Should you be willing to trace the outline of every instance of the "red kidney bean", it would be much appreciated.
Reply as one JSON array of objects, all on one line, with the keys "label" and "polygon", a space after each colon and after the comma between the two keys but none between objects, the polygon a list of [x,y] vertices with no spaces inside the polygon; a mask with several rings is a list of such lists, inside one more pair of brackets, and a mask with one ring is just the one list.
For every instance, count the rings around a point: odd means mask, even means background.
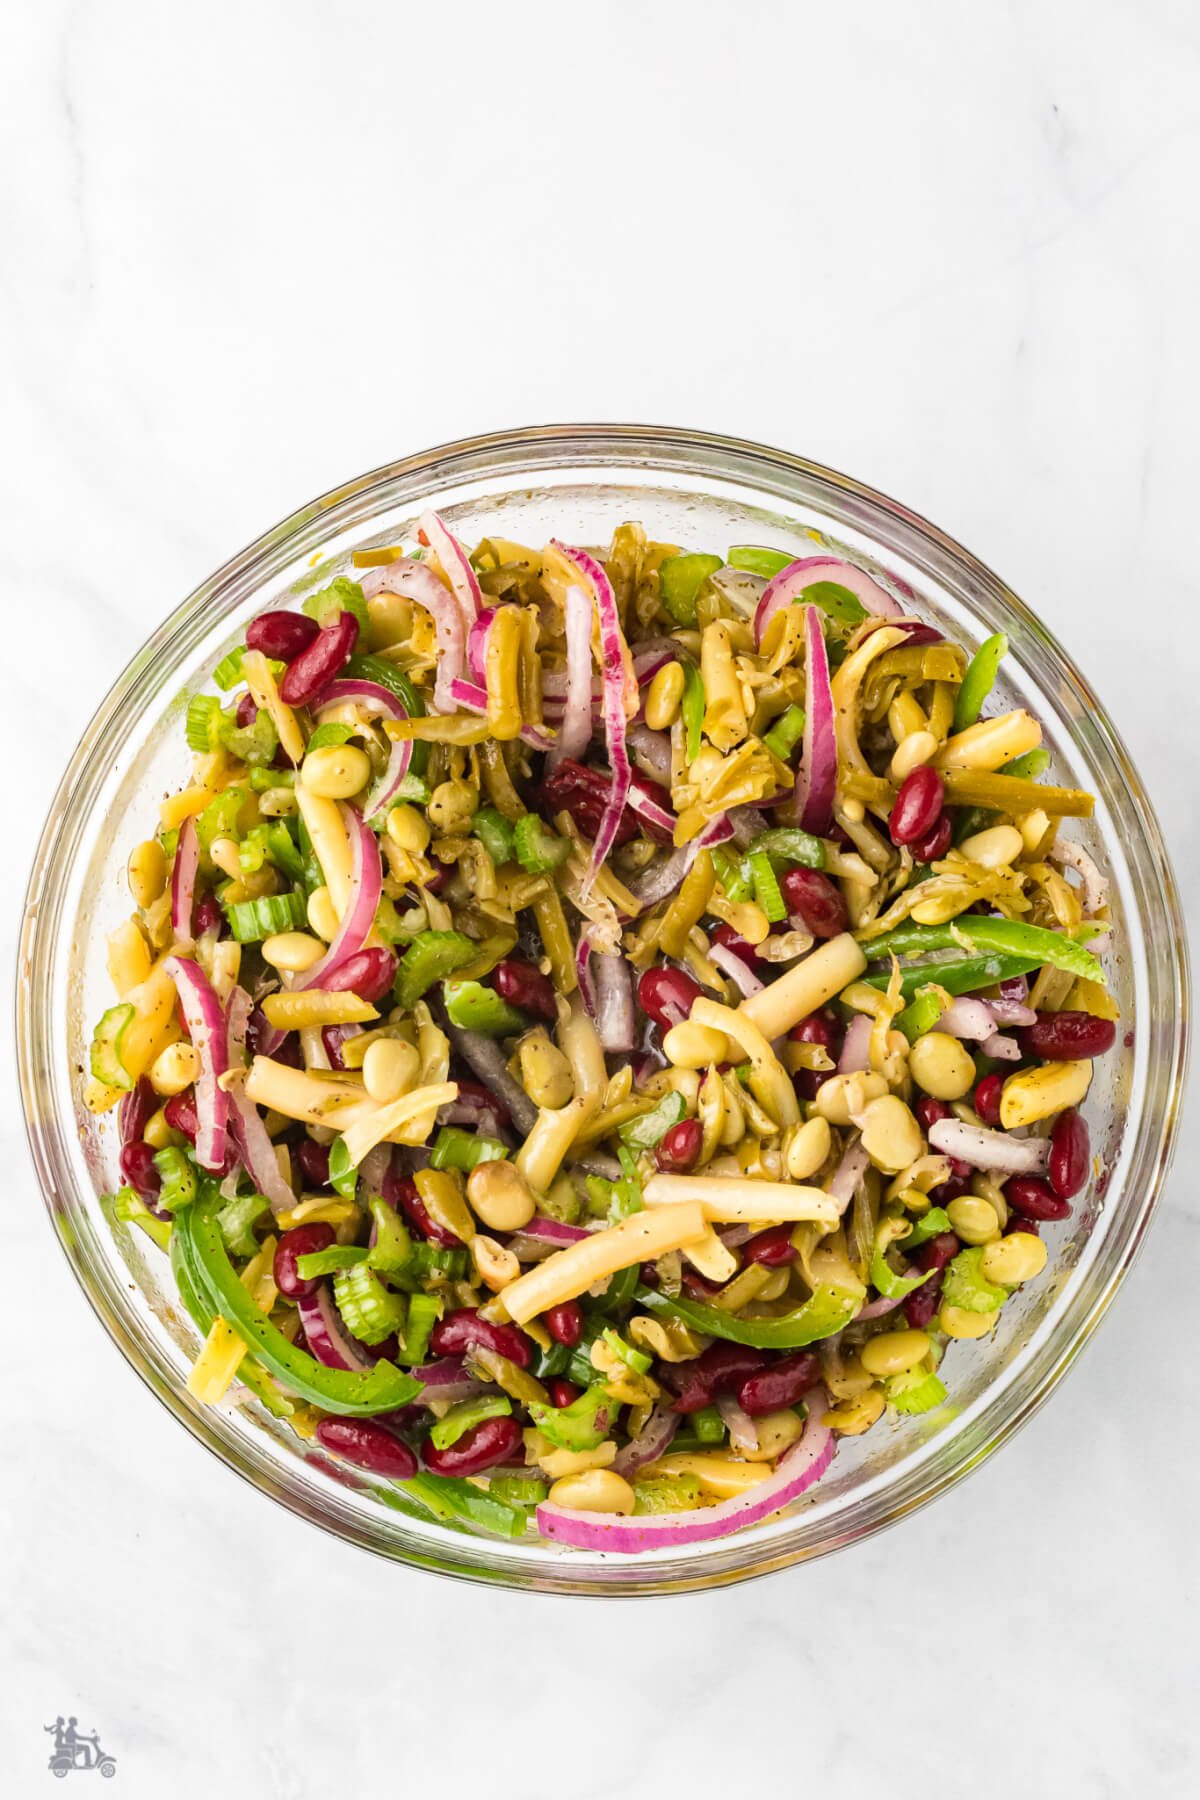
[{"label": "red kidney bean", "polygon": [[296,1261],[299,1256],[318,1252],[329,1248],[335,1241],[334,1229],[326,1222],[310,1222],[296,1226],[282,1234],[276,1247],[273,1270],[276,1287],[285,1298],[293,1300],[313,1294],[320,1285],[321,1277],[301,1278],[296,1269]]},{"label": "red kidney bean", "polygon": [[939,1270],[933,1277],[906,1297],[903,1306],[906,1323],[913,1329],[928,1329],[940,1307],[943,1283],[943,1275]]},{"label": "red kidney bean", "polygon": [[945,791],[941,776],[927,764],[913,769],[902,783],[889,817],[889,830],[893,843],[899,846],[915,844],[929,835],[937,824],[943,808]]},{"label": "red kidney bean", "polygon": [[895,625],[904,630],[907,637],[907,647],[928,645],[944,641],[943,636],[937,629],[923,622],[908,622],[894,621]]},{"label": "red kidney bean", "polygon": [[148,1121],[157,1108],[158,1097],[148,1077],[142,1076],[131,1091],[123,1097],[118,1110],[118,1126],[122,1144],[141,1141]]},{"label": "red kidney bean", "polygon": [[715,927],[711,933],[711,941],[732,951],[753,970],[757,970],[764,961],[755,948],[729,925],[723,922]]},{"label": "red kidney bean", "polygon": [[953,1116],[951,1107],[944,1101],[923,1095],[915,1101],[913,1109],[920,1125],[927,1135],[934,1124]]},{"label": "red kidney bean", "polygon": [[533,1358],[533,1343],[516,1325],[498,1323],[482,1319],[475,1308],[462,1308],[448,1314],[434,1326],[430,1339],[431,1348],[437,1356],[462,1354],[475,1345],[480,1345],[506,1358],[522,1369],[528,1368]]},{"label": "red kidney bean", "polygon": [[419,1195],[414,1182],[409,1178],[397,1175],[390,1166],[382,1181],[382,1196],[390,1206],[403,1212],[410,1224],[424,1237],[444,1248],[461,1248],[461,1240],[431,1218]]},{"label": "red kidney bean", "polygon": [[[568,810],[586,835],[595,837],[610,797],[612,778],[584,766],[574,759],[565,758],[544,779],[540,793],[541,806],[550,815]],[[619,847],[640,834],[643,821],[627,806],[618,827],[613,847]]]},{"label": "red kidney bean", "polygon": [[297,1147],[297,1156],[306,1184],[311,1187],[321,1188],[329,1186],[329,1173],[330,1151],[328,1146],[319,1144],[305,1135],[300,1141]]},{"label": "red kidney bean", "polygon": [[806,1016],[787,1032],[788,1039],[795,1042],[820,1045],[835,1059],[840,1052],[842,1035],[840,1024],[832,1014],[823,1010]]},{"label": "red kidney bean", "polygon": [[260,615],[247,627],[246,638],[247,646],[272,659],[290,663],[314,642],[319,632],[317,621],[305,614],[282,610],[271,610]]},{"label": "red kidney bean", "polygon": [[664,1172],[685,1173],[695,1165],[700,1153],[703,1137],[703,1128],[697,1119],[688,1118],[678,1122],[667,1130],[655,1151],[657,1167]]},{"label": "red kidney bean", "polygon": [[847,930],[849,921],[846,903],[840,890],[830,878],[816,870],[803,867],[789,869],[782,877],[780,883],[782,895],[789,912],[799,917],[806,931],[815,938],[831,938]]},{"label": "red kidney bean", "polygon": [[813,1385],[820,1375],[820,1360],[814,1352],[806,1350],[783,1356],[777,1361],[745,1378],[737,1389],[738,1402],[744,1411],[755,1417],[794,1406]]},{"label": "red kidney bean", "polygon": [[688,1018],[693,1003],[702,996],[702,990],[697,982],[682,969],[663,963],[647,969],[640,978],[638,985],[638,1005],[664,1032]]},{"label": "red kidney bean", "polygon": [[687,1363],[659,1365],[659,1379],[675,1396],[672,1409],[684,1415],[699,1411],[710,1405],[716,1393],[736,1391],[747,1377],[767,1366],[768,1360],[763,1351],[717,1340],[699,1357]]},{"label": "red kidney bean", "polygon": [[1059,1115],[1052,1129],[1048,1171],[1050,1185],[1061,1199],[1069,1200],[1079,1193],[1087,1179],[1090,1163],[1090,1137],[1087,1124],[1075,1109],[1070,1109]]},{"label": "red kidney bean", "polygon": [[124,1181],[133,1188],[141,1199],[148,1203],[156,1200],[161,1190],[161,1178],[154,1164],[154,1150],[145,1140],[124,1144],[119,1155],[119,1167]]},{"label": "red kidney bean", "polygon": [[198,1132],[198,1119],[194,1091],[190,1086],[179,1094],[169,1098],[164,1102],[163,1109],[165,1121],[171,1129],[179,1132],[194,1143]]},{"label": "red kidney bean", "polygon": [[322,1027],[321,1032],[323,1044],[331,1065],[335,1069],[345,1069],[343,1046],[350,1039],[362,1033],[361,1025],[348,1023]]},{"label": "red kidney bean", "polygon": [[464,1478],[513,1459],[522,1448],[522,1430],[516,1419],[509,1415],[484,1420],[469,1430],[451,1446],[440,1451],[427,1441],[422,1447],[424,1465],[433,1473]]},{"label": "red kidney bean", "polygon": [[508,1003],[552,1022],[557,1018],[555,994],[551,981],[532,965],[515,959],[504,959],[495,966],[489,979],[494,990]]},{"label": "red kidney bean", "polygon": [[912,843],[909,847],[915,863],[928,864],[943,858],[949,850],[952,837],[952,825],[948,814],[943,814],[931,831],[924,837]]},{"label": "red kidney bean", "polygon": [[252,695],[247,693],[242,696],[238,702],[235,717],[235,723],[240,728],[247,728],[252,727],[257,717],[258,709]]},{"label": "red kidney bean", "polygon": [[972,1171],[970,1166],[957,1159],[950,1158],[950,1172],[947,1177],[929,1189],[929,1196],[933,1203],[943,1208],[968,1191]]},{"label": "red kidney bean", "polygon": [[707,1302],[720,1291],[721,1284],[707,1279],[692,1267],[685,1266],[681,1275],[682,1287],[685,1295],[701,1302]]},{"label": "red kidney bean", "polygon": [[1024,1045],[1030,1053],[1045,1060],[1073,1060],[1094,1058],[1108,1051],[1115,1041],[1116,1029],[1114,1022],[1083,1011],[1040,1012],[1034,1025],[1028,1027],[1023,1034]]},{"label": "red kidney bean", "polygon": [[583,1312],[577,1301],[569,1300],[549,1308],[542,1317],[547,1331],[556,1342],[572,1348],[580,1341],[583,1325]]},{"label": "red kidney bean", "polygon": [[418,1472],[417,1458],[410,1448],[377,1420],[325,1417],[319,1423],[315,1432],[319,1443],[345,1460],[374,1474],[392,1480],[408,1480]]},{"label": "red kidney bean", "polygon": [[553,1378],[547,1384],[552,1406],[559,1408],[566,1407],[579,1397],[583,1390],[573,1382],[564,1378]]},{"label": "red kidney bean", "polygon": [[785,1224],[770,1228],[759,1233],[746,1242],[742,1251],[744,1261],[770,1267],[782,1266],[794,1260],[797,1254],[791,1242],[792,1226]]},{"label": "red kidney bean", "polygon": [[293,706],[307,705],[317,697],[339,673],[353,652],[358,632],[358,624],[352,612],[342,611],[331,624],[320,630],[310,644],[297,655],[281,681],[279,692],[286,704]]},{"label": "red kidney bean", "polygon": [[1055,1194],[1046,1181],[1036,1177],[1014,1176],[1005,1184],[1003,1191],[1006,1201],[1012,1210],[1034,1220],[1055,1222],[1067,1218],[1072,1211],[1069,1202]]},{"label": "red kidney bean", "polygon": [[211,894],[205,894],[193,903],[193,928],[197,937],[215,929],[223,936],[227,928],[223,911],[216,897]]},{"label": "red kidney bean", "polygon": [[930,1239],[918,1249],[915,1259],[918,1268],[924,1271],[932,1269],[941,1270],[958,1254],[962,1246],[956,1234],[952,1232],[943,1232]]},{"label": "red kidney bean", "polygon": [[1001,1124],[1000,1105],[1003,1083],[1003,1079],[998,1073],[992,1072],[981,1079],[975,1088],[974,1099],[975,1109],[983,1123],[990,1127],[997,1127]]},{"label": "red kidney bean", "polygon": [[1040,1221],[1020,1214],[1014,1211],[1010,1216],[1003,1232],[1005,1236],[1017,1233],[1024,1233],[1040,1237]]},{"label": "red kidney bean", "polygon": [[380,1000],[389,992],[397,970],[398,960],[391,950],[383,947],[373,947],[361,950],[350,957],[332,973],[321,978],[320,987],[330,991],[352,991],[365,1001],[373,1003]]}]

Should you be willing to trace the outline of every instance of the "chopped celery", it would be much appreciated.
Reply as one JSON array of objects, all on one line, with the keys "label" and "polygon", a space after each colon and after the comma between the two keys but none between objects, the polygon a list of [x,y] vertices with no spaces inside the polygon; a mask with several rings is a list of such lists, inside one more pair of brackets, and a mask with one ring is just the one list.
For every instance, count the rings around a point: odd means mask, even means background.
[{"label": "chopped celery", "polygon": [[656,1148],[669,1129],[687,1116],[687,1104],[682,1094],[672,1091],[663,1096],[652,1110],[617,1128],[623,1142],[635,1149],[646,1150]]},{"label": "chopped celery", "polygon": [[122,1223],[136,1225],[162,1250],[168,1249],[172,1238],[172,1225],[170,1221],[159,1219],[152,1213],[133,1188],[127,1185],[106,1199],[114,1217]]},{"label": "chopped celery", "polygon": [[487,1491],[490,1496],[511,1506],[535,1506],[545,1500],[548,1492],[546,1483],[535,1476],[505,1475],[489,1474]]},{"label": "chopped celery", "polygon": [[[525,1015],[512,1006],[492,989],[474,981],[444,981],[443,995],[448,1017],[455,1026],[491,1036],[506,1036],[522,1031],[527,1023]],[[407,961],[407,957],[401,967],[401,976]]]},{"label": "chopped celery", "polygon": [[685,553],[666,558],[659,568],[660,596],[665,609],[678,626],[693,627],[697,624],[697,599],[706,581],[724,565],[720,556],[702,553]]},{"label": "chopped celery", "polygon": [[729,567],[761,576],[769,580],[789,566],[794,558],[787,553],[761,546],[747,545],[730,546],[726,561]]},{"label": "chopped celery", "polygon": [[331,584],[308,597],[303,603],[302,610],[322,627],[332,624],[343,611],[350,611],[357,621],[361,632],[365,633],[369,625],[369,617],[365,597],[359,584],[345,577],[337,577]]},{"label": "chopped celery", "polygon": [[434,1425],[429,1434],[429,1440],[439,1451],[448,1448],[486,1419],[512,1415],[512,1402],[505,1394],[494,1394],[457,1402]]},{"label": "chopped celery", "polygon": [[427,1355],[431,1333],[442,1314],[443,1304],[439,1298],[423,1293],[415,1293],[409,1298],[407,1318],[397,1361],[410,1366],[420,1365]]},{"label": "chopped celery", "polygon": [[237,685],[243,678],[242,670],[243,660],[246,653],[246,644],[241,644],[218,662],[213,672],[214,683],[223,691],[228,691]]},{"label": "chopped celery", "polygon": [[214,696],[196,693],[189,702],[185,722],[185,738],[189,748],[198,754],[210,754],[220,748],[221,738],[222,709],[220,701]]},{"label": "chopped celery", "polygon": [[253,792],[262,793],[277,787],[294,787],[296,779],[296,771],[292,769],[264,768],[255,766],[248,771],[248,781]]},{"label": "chopped celery", "polygon": [[221,714],[220,743],[234,756],[248,764],[266,766],[272,762],[278,748],[278,735],[270,715],[264,710],[257,710],[253,723],[247,726],[237,726],[235,718]]},{"label": "chopped celery", "polygon": [[161,1180],[161,1187],[157,1202],[161,1209],[172,1212],[196,1199],[198,1189],[195,1165],[181,1148],[168,1146],[156,1151],[153,1161]]},{"label": "chopped celery", "polygon": [[403,1332],[406,1313],[404,1298],[388,1290],[364,1259],[334,1274],[334,1300],[350,1334],[370,1345],[382,1343],[393,1334]]},{"label": "chopped celery", "polygon": [[270,1210],[268,1199],[254,1191],[232,1198],[216,1213],[216,1219],[230,1256],[249,1258],[256,1254],[260,1246],[253,1233],[253,1226],[262,1215]]},{"label": "chopped celery", "polygon": [[309,1280],[348,1269],[367,1260],[369,1252],[361,1246],[333,1244],[324,1249],[305,1253],[296,1258],[296,1270],[302,1280]]},{"label": "chopped celery", "polygon": [[982,1270],[983,1248],[973,1247],[962,1251],[948,1264],[944,1275],[942,1297],[944,1304],[979,1313],[994,1313],[1010,1295],[1010,1289],[988,1281]]},{"label": "chopped celery", "polygon": [[256,942],[280,933],[302,928],[307,919],[304,895],[296,889],[285,894],[269,896],[225,906],[224,910],[234,939],[240,943]]},{"label": "chopped celery", "polygon": [[735,903],[748,900],[752,892],[752,884],[745,874],[739,862],[726,850],[718,845],[711,852],[715,872],[727,899]]},{"label": "chopped celery", "polygon": [[338,1136],[330,1146],[329,1165],[329,1183],[342,1198],[353,1201],[356,1195],[358,1174],[357,1169],[350,1161],[344,1136]]},{"label": "chopped celery", "polygon": [[493,863],[498,866],[512,861],[516,853],[513,826],[494,807],[485,807],[476,813],[472,821],[472,830]]},{"label": "chopped celery", "polygon": [[770,923],[779,923],[788,917],[787,907],[769,857],[764,851],[754,851],[747,857],[747,864],[754,890],[754,898]]},{"label": "chopped celery", "polygon": [[367,1259],[371,1267],[379,1273],[392,1274],[405,1270],[412,1261],[413,1245],[411,1235],[397,1213],[381,1196],[373,1195],[367,1201],[374,1227],[374,1239],[367,1253]]},{"label": "chopped celery", "polygon": [[419,933],[411,942],[400,964],[393,988],[396,1003],[405,1011],[411,1011],[415,1004],[434,983],[444,979],[477,956],[478,946],[460,932],[427,930]]},{"label": "chopped celery", "polygon": [[294,882],[302,881],[304,873],[304,861],[287,827],[282,822],[276,821],[254,826],[239,843],[239,863],[246,873],[256,872],[268,861]]},{"label": "chopped celery", "polygon": [[569,857],[571,846],[569,840],[551,831],[536,814],[526,813],[517,821],[513,834],[516,856],[522,867],[530,874],[546,874],[559,867]]},{"label": "chopped celery", "polygon": [[703,1505],[699,1478],[693,1473],[680,1473],[672,1476],[638,1481],[634,1489],[634,1517],[694,1510]]},{"label": "chopped celery", "polygon": [[685,754],[689,764],[700,754],[703,720],[706,704],[705,688],[699,669],[692,662],[681,660],[685,683],[681,703],[681,715],[685,729]]},{"label": "chopped celery", "polygon": [[196,822],[198,840],[202,849],[207,852],[214,841],[222,837],[239,838],[238,826],[240,815],[247,798],[246,791],[235,784],[223,790],[197,815]]},{"label": "chopped celery", "polygon": [[776,721],[764,736],[762,741],[771,752],[783,762],[787,763],[804,733],[806,718],[805,709],[793,704]]},{"label": "chopped celery", "polygon": [[132,1003],[124,1002],[107,1010],[98,1021],[89,1051],[89,1065],[92,1076],[109,1087],[130,1090],[135,1084],[122,1059],[122,1044],[126,1030],[135,1016],[135,1009]]},{"label": "chopped celery", "polygon": [[534,1424],[556,1447],[576,1452],[594,1449],[606,1438],[619,1410],[619,1403],[612,1400],[601,1383],[589,1387],[568,1406],[561,1408],[532,1402],[528,1409]]},{"label": "chopped celery", "polygon": [[689,1415],[688,1422],[692,1432],[698,1441],[704,1444],[717,1444],[724,1440],[726,1433],[726,1427],[718,1409],[714,1406],[709,1406]]},{"label": "chopped celery", "polygon": [[508,1148],[497,1139],[456,1127],[446,1126],[441,1128],[431,1150],[429,1166],[434,1169],[453,1169],[469,1175],[480,1162],[506,1159]]},{"label": "chopped celery", "polygon": [[885,1383],[886,1401],[900,1413],[917,1414],[929,1411],[941,1404],[947,1397],[946,1387],[937,1375],[919,1367],[889,1378]]}]

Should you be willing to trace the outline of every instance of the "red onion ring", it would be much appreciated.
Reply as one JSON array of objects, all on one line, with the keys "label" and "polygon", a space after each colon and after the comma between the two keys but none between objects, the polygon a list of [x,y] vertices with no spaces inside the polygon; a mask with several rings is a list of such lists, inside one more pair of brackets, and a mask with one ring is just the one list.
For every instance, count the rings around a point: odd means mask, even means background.
[{"label": "red onion ring", "polygon": [[[336,679],[325,692],[321,701],[321,709],[340,702],[355,702],[392,720],[408,720],[409,714],[403,703],[381,684],[357,678]],[[388,763],[382,775],[369,791],[363,803],[363,816],[369,819],[388,806],[409,768],[413,746],[411,740],[395,740],[390,743]]]},{"label": "red onion ring", "polygon": [[189,942],[192,938],[192,913],[196,878],[199,859],[199,843],[195,816],[189,816],[180,828],[170,883],[172,930],[177,940]]},{"label": "red onion ring", "polygon": [[599,624],[601,652],[605,740],[613,776],[613,786],[594,841],[585,888],[585,893],[613,846],[629,794],[631,772],[626,746],[626,650],[615,596],[605,571],[586,551],[554,541],[555,548],[574,565],[591,589]]},{"label": "red onion ring", "polygon": [[970,1164],[974,1168],[991,1170],[1010,1175],[1038,1174],[1047,1167],[1051,1142],[1045,1138],[1020,1139],[1003,1132],[968,1125],[954,1118],[937,1120],[929,1129],[928,1138],[932,1149]]},{"label": "red onion ring", "polygon": [[837,774],[837,751],[834,708],[826,647],[818,609],[809,605],[805,610],[806,656],[806,707],[802,759],[797,771],[794,794],[795,807],[802,827],[817,836],[828,836],[832,830]]},{"label": "red onion ring", "polygon": [[593,608],[588,592],[572,583],[567,589],[565,601],[566,673],[565,704],[557,740],[550,753],[549,766],[554,767],[564,758],[580,758],[590,742],[592,727],[592,635]]},{"label": "red onion ring", "polygon": [[460,609],[464,626],[468,630],[483,609],[483,597],[477,578],[468,558],[439,515],[430,510],[425,512],[419,520],[419,532],[432,550],[451,585]]},{"label": "red onion ring", "polygon": [[[242,1084],[236,1081],[228,1091],[230,1112],[228,1130],[239,1158],[255,1187],[269,1202],[274,1214],[289,1210],[297,1203],[295,1193],[281,1174],[275,1149],[258,1108],[246,1097]],[[229,1066],[236,1069],[243,1064],[247,1024],[253,1004],[248,992],[235,986],[229,998],[227,1052]]]},{"label": "red onion ring", "polygon": [[195,1144],[197,1161],[206,1171],[217,1172],[223,1168],[226,1154],[226,1130],[229,1114],[229,1099],[219,1080],[228,1070],[228,1030],[225,1015],[216,994],[203,971],[192,959],[171,955],[162,965],[175,983],[192,1044],[200,1060],[200,1073],[195,1082],[195,1097],[198,1126]]},{"label": "red onion ring", "polygon": [[756,643],[761,643],[771,620],[781,608],[797,601],[806,588],[820,582],[833,582],[847,589],[857,597],[868,613],[890,619],[904,616],[902,606],[864,571],[843,560],[820,556],[797,559],[782,570],[768,583],[757,606],[754,621]]},{"label": "red onion ring", "polygon": [[463,671],[466,641],[464,614],[456,597],[437,576],[429,565],[404,556],[389,564],[364,572],[359,583],[368,600],[383,592],[394,593],[423,607],[433,619],[437,648],[437,664],[435,673],[434,704],[440,712],[453,712],[449,683]]}]

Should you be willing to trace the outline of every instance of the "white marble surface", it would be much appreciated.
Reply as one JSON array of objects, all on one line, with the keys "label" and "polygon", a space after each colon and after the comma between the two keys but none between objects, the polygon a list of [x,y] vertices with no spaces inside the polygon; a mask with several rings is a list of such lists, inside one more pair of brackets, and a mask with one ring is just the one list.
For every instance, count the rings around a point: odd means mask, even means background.
[{"label": "white marble surface", "polygon": [[[1106,698],[1155,794],[1186,890],[1200,885],[1195,734],[1198,259],[1194,226],[1200,14],[1188,0],[1013,0],[1013,4],[455,5],[43,0],[1,8],[0,502],[8,800],[6,944],[40,820],[77,729],[154,622],[225,555],[300,501],[385,459],[474,430],[551,418],[632,418],[692,424],[783,444],[879,484],[964,539],[1043,612]],[[1053,1402],[1001,1456],[934,1508],[855,1552],[738,1591],[629,1608],[491,1594],[388,1569],[317,1534],[232,1479],[156,1406],[95,1325],[44,1225],[8,1076],[0,1086],[7,1181],[0,1532],[0,1765],[14,1797],[46,1791],[44,1724],[61,1710],[100,1730],[129,1794],[302,1796],[318,1791],[647,1797],[672,1791],[925,1795],[1178,1796],[1198,1786],[1195,1293],[1200,1247],[1194,1114],[1147,1251],[1098,1339]]]}]

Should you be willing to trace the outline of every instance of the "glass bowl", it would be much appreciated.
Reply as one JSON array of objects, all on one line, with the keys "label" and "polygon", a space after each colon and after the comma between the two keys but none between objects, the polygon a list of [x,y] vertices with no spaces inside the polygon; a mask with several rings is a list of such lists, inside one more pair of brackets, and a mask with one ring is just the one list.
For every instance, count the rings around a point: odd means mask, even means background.
[{"label": "glass bowl", "polygon": [[[29,1137],[51,1219],[85,1295],[129,1362],[191,1433],[258,1488],[329,1531],[392,1559],[455,1575],[535,1590],[601,1594],[673,1592],[729,1583],[816,1556],[882,1528],[949,1487],[999,1446],[1050,1393],[1099,1322],[1137,1254],[1169,1164],[1186,1064],[1187,972],[1179,900],[1153,809],[1126,751],[1087,682],[1037,617],[966,550],[900,505],[834,472],[747,442],[650,427],[559,426],[490,435],[411,457],[354,481],[295,513],[217,571],[152,635],[99,708],[62,780],[41,840],[27,899],[17,993],[20,1076]],[[999,628],[1009,636],[1001,699],[1026,705],[1042,720],[1057,779],[1097,794],[1095,820],[1072,827],[1110,871],[1116,947],[1107,959],[1127,1034],[1100,1064],[1086,1110],[1103,1171],[1069,1223],[1051,1229],[1048,1273],[1006,1307],[991,1341],[953,1346],[946,1363],[950,1402],[934,1414],[881,1423],[863,1438],[842,1440],[829,1475],[793,1509],[747,1531],[697,1547],[630,1556],[564,1551],[539,1540],[499,1541],[432,1521],[395,1489],[335,1462],[251,1405],[202,1409],[184,1389],[197,1338],[175,1298],[166,1260],[140,1233],[110,1228],[98,1198],[118,1185],[115,1113],[96,1121],[79,1104],[81,1061],[91,1022],[108,1004],[104,936],[129,910],[123,870],[129,847],[155,829],[159,799],[182,782],[188,765],[181,727],[185,704],[258,610],[293,600],[348,568],[353,549],[396,540],[431,503],[460,536],[606,543],[616,523],[640,518],[655,537],[702,549],[749,541],[811,554],[813,540],[910,586],[919,610],[969,646]]]}]

